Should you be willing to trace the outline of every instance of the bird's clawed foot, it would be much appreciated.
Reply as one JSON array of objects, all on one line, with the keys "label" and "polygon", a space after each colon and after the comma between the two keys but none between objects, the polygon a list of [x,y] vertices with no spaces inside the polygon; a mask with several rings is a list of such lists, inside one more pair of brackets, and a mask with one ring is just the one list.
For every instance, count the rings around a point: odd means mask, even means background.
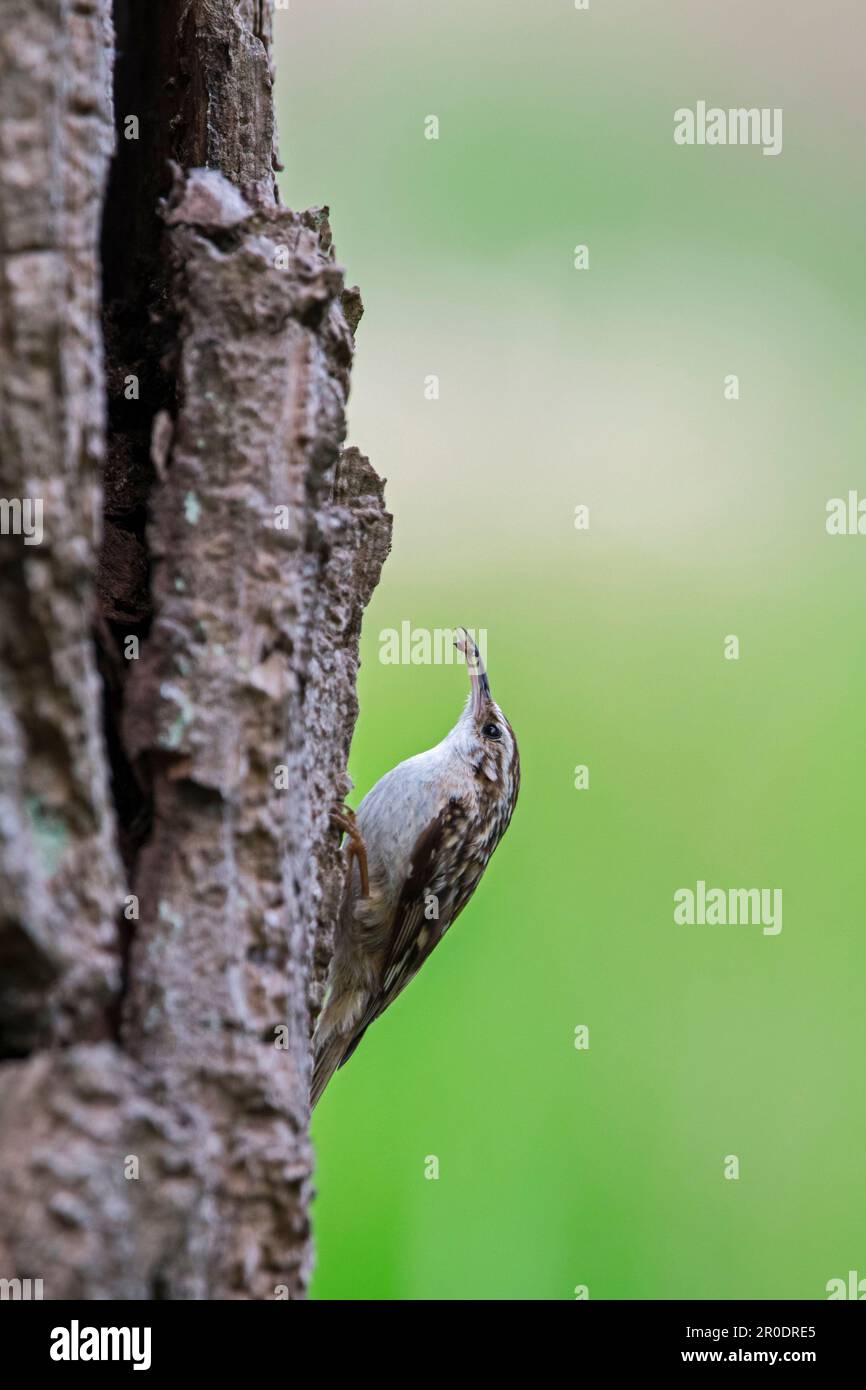
[{"label": "bird's clawed foot", "polygon": [[368,864],[366,846],[362,835],[358,827],[354,811],[343,803],[340,803],[332,809],[331,816],[332,823],[338,827],[349,837],[348,856],[348,869],[351,874],[353,856],[358,859],[362,897],[366,898],[370,897]]}]

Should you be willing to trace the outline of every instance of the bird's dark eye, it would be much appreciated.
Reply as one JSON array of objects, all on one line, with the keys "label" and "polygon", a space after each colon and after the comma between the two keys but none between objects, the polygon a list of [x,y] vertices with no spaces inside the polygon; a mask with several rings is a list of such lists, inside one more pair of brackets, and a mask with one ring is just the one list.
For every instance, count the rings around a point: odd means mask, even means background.
[{"label": "bird's dark eye", "polygon": [[502,732],[499,726],[494,723],[486,723],[482,729],[482,735],[487,738],[494,740],[499,740],[502,736]]}]

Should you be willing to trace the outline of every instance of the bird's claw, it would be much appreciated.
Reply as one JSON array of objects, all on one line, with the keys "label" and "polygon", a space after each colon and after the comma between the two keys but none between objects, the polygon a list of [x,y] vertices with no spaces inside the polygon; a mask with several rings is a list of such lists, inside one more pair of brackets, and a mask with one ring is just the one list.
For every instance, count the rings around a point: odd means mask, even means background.
[{"label": "bird's claw", "polygon": [[349,837],[348,856],[348,870],[351,874],[352,858],[357,858],[361,883],[361,894],[363,898],[369,898],[370,894],[368,863],[366,847],[363,837],[358,827],[354,810],[343,803],[337,803],[331,812],[331,822],[341,829]]}]

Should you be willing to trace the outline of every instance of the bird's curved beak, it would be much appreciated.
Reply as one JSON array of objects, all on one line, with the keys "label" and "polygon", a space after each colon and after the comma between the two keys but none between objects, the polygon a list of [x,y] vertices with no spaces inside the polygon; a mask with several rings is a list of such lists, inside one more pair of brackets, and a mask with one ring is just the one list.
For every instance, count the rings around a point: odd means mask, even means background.
[{"label": "bird's curved beak", "polygon": [[487,673],[476,644],[466,628],[458,628],[455,643],[456,648],[464,655],[469,673],[472,697],[472,708],[474,716],[480,716],[491,697],[490,687]]}]

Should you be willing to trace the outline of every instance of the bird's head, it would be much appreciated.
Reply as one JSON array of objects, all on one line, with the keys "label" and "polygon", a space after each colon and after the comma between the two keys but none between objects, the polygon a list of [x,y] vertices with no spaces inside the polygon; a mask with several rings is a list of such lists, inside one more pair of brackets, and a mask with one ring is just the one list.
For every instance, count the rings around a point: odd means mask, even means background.
[{"label": "bird's head", "polygon": [[464,711],[454,731],[461,753],[473,767],[477,775],[491,783],[502,793],[515,796],[519,779],[519,758],[516,740],[511,726],[492,696],[488,676],[477,646],[467,630],[457,629],[456,648],[465,657],[470,679],[470,692]]}]

